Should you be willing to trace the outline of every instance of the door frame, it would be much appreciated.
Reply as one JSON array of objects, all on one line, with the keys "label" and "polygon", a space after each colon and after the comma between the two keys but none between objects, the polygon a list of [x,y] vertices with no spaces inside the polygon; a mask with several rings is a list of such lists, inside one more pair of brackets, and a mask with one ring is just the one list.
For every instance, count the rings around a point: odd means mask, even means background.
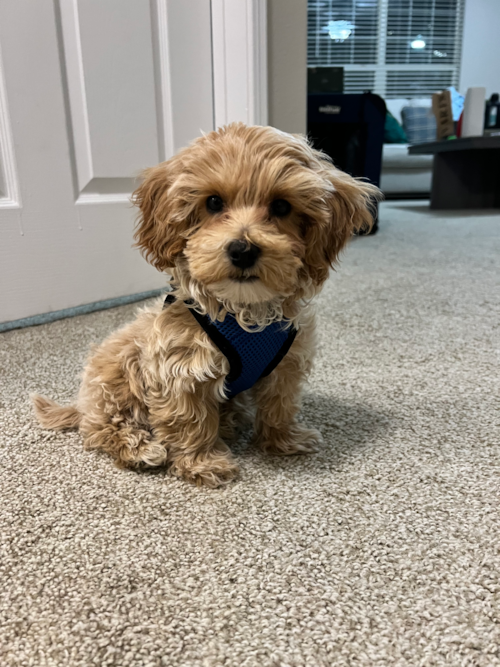
[{"label": "door frame", "polygon": [[268,125],[267,67],[267,0],[211,0],[214,103],[214,124],[215,128],[234,121],[240,121],[253,125]]}]

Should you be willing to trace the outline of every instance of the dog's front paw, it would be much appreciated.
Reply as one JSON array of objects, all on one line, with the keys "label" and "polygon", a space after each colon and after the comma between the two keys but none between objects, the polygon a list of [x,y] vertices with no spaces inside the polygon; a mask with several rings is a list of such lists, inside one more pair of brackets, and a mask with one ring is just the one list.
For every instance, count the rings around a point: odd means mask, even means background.
[{"label": "dog's front paw", "polygon": [[206,486],[210,488],[215,488],[227,484],[237,476],[239,470],[230,453],[228,447],[226,453],[219,448],[214,450],[210,450],[192,454],[180,454],[172,460],[171,471],[174,475],[199,486]]},{"label": "dog's front paw", "polygon": [[320,432],[315,429],[309,429],[297,423],[281,428],[267,427],[257,439],[259,446],[267,453],[273,455],[291,455],[301,453],[312,453],[318,451],[318,446],[322,444],[323,440]]}]

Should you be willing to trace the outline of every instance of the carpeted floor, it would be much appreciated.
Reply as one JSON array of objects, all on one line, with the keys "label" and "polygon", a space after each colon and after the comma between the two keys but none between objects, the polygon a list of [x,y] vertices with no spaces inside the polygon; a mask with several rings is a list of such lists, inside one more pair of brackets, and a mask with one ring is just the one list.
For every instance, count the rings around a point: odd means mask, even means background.
[{"label": "carpeted floor", "polygon": [[355,239],[319,300],[321,348],[304,402],[303,419],[321,430],[327,443],[320,453],[307,457],[267,458],[248,447],[244,437],[237,447],[242,477],[224,490],[200,490],[160,474],[119,471],[106,456],[83,452],[78,434],[44,432],[35,425],[27,395],[35,390],[69,403],[88,347],[134,315],[133,305],[0,335],[1,538],[0,567],[0,664],[8,666],[105,666],[280,667],[491,666],[500,665],[500,467],[499,416],[500,214],[432,215],[424,202],[384,203],[379,235]]}]

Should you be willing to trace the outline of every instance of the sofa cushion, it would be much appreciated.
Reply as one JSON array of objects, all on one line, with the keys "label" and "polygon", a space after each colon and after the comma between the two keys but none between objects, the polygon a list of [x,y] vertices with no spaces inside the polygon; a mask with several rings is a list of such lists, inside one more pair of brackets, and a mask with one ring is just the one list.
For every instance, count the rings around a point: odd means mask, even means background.
[{"label": "sofa cushion", "polygon": [[392,196],[416,194],[429,194],[431,190],[432,170],[416,170],[414,171],[394,171],[382,172],[380,183],[380,188],[386,196]]},{"label": "sofa cushion", "polygon": [[408,155],[408,144],[384,144],[383,148],[382,171],[395,170],[432,170],[433,159],[433,155]]},{"label": "sofa cushion", "polygon": [[388,110],[386,116],[384,130],[384,143],[393,144],[407,144],[408,142],[406,135],[403,128],[400,124]]},{"label": "sofa cushion", "polygon": [[436,141],[437,137],[437,126],[436,119],[431,109],[424,107],[403,107],[402,112],[403,126],[410,144],[416,144]]},{"label": "sofa cushion", "polygon": [[403,107],[411,106],[424,107],[430,108],[432,105],[432,97],[426,98],[399,98],[385,99],[387,109],[396,119],[402,125],[402,120],[401,111]]}]

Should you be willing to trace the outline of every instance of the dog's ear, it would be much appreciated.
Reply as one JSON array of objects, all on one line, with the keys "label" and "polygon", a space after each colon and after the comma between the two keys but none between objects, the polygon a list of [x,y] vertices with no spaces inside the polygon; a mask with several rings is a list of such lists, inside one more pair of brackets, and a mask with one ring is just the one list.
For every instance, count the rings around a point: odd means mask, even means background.
[{"label": "dog's ear", "polygon": [[180,174],[182,166],[179,154],[155,167],[145,170],[142,175],[142,182],[132,195],[132,201],[140,210],[134,234],[135,245],[140,248],[145,258],[160,271],[164,271],[175,266],[176,260],[183,250],[185,241],[182,235],[184,219],[177,214],[172,188],[175,181]]},{"label": "dog's ear", "polygon": [[318,153],[318,171],[324,183],[324,205],[320,215],[314,217],[306,226],[305,236],[306,248],[305,262],[313,282],[319,286],[327,279],[330,269],[337,261],[340,253],[354,232],[361,230],[369,230],[373,223],[372,213],[375,202],[381,198],[381,193],[376,187],[364,181],[352,177],[334,166]]}]

